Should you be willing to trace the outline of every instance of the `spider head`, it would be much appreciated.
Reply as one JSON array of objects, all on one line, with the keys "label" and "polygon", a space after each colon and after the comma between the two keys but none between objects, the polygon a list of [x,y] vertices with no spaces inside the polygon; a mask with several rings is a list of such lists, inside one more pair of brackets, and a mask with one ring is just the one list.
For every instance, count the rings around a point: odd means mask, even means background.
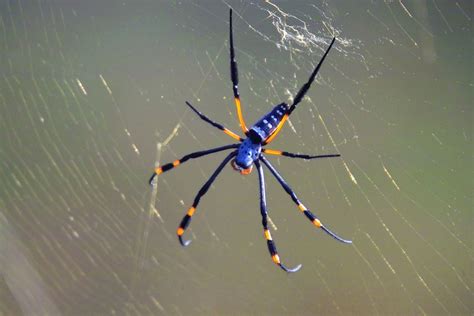
[{"label": "spider head", "polygon": [[249,167],[245,168],[242,168],[239,164],[238,165],[235,158],[234,160],[232,160],[231,164],[234,170],[238,171],[239,172],[243,175],[247,175],[250,174],[253,168],[253,167],[252,163]]},{"label": "spider head", "polygon": [[238,150],[236,157],[232,162],[232,167],[237,171],[244,175],[247,175],[251,173],[254,161],[258,159],[260,155],[261,151],[261,144],[257,143],[258,144],[254,143],[248,138],[243,141]]}]

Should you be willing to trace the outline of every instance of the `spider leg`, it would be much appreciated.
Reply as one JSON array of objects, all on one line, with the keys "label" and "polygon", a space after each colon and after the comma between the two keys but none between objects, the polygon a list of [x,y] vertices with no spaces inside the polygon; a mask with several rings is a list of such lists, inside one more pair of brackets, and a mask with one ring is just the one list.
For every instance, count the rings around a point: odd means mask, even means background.
[{"label": "spider leg", "polygon": [[183,247],[188,246],[192,240],[183,240],[182,236],[184,232],[189,225],[192,217],[195,212],[200,200],[202,196],[206,194],[211,185],[228,162],[236,155],[236,150],[227,156],[221,163],[199,191],[194,200],[193,204],[188,210],[186,214],[183,218],[177,230],[177,234],[180,242]]},{"label": "spider leg", "polygon": [[320,61],[316,67],[313,71],[310,77],[306,83],[302,86],[294,98],[292,105],[290,106],[275,130],[265,141],[265,145],[266,144],[270,143],[276,136],[280,131],[289,116],[300,102],[308,91],[324,61],[334,43],[336,38],[334,37],[326,51]]},{"label": "spider leg", "polygon": [[272,155],[284,156],[294,158],[300,158],[306,160],[322,158],[325,158],[340,157],[340,154],[336,154],[316,155],[311,155],[295,153],[291,153],[289,152],[276,150],[264,148],[263,151],[264,153]]},{"label": "spider leg", "polygon": [[265,157],[262,154],[259,159],[264,163],[281,185],[284,189],[291,197],[295,204],[297,204],[298,208],[316,227],[320,228],[328,234],[337,240],[344,243],[351,243],[353,241],[344,239],[339,236],[324,226],[319,219],[304,206],[293,191],[277,171]]},{"label": "spider leg", "polygon": [[150,185],[152,184],[156,176],[162,173],[170,170],[180,165],[188,160],[197,158],[218,152],[225,150],[236,148],[240,145],[238,144],[231,144],[229,145],[221,146],[219,147],[201,151],[194,152],[186,155],[181,158],[170,163],[168,163],[156,168],[154,172],[149,181]]},{"label": "spider leg", "polygon": [[235,57],[233,38],[232,9],[230,9],[229,18],[230,23],[229,32],[230,54],[230,65],[231,79],[233,86],[234,99],[236,107],[239,123],[244,133],[247,134],[248,130],[243,117],[239,92],[238,89],[238,72],[237,63]]},{"label": "spider leg", "polygon": [[263,169],[259,162],[255,160],[255,164],[257,168],[258,172],[260,188],[260,206],[262,218],[262,224],[264,231],[264,235],[266,239],[267,243],[268,249],[272,258],[272,261],[279,266],[286,272],[296,272],[300,269],[302,265],[300,264],[293,268],[288,268],[281,263],[275,244],[268,228],[268,216],[266,202],[265,184],[264,177]]},{"label": "spider leg", "polygon": [[229,136],[241,142],[243,141],[243,139],[235,133],[230,130],[226,128],[222,125],[213,121],[207,117],[199,111],[192,105],[191,106],[190,102],[186,101],[186,103],[201,119],[222,131]]}]

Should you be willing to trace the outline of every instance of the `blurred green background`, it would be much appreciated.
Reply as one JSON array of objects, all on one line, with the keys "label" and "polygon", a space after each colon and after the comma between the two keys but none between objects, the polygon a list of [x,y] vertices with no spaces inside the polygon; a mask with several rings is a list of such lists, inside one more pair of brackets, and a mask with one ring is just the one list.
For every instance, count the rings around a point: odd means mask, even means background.
[{"label": "blurred green background", "polygon": [[[238,314],[344,315],[473,314],[473,293],[473,58],[473,1],[178,1],[108,1],[2,0],[0,4],[0,309],[3,315],[28,314],[101,315],[108,314],[205,315]],[[283,262],[290,266],[303,263],[302,271],[286,275],[271,262],[262,233],[256,172],[244,177],[227,167],[201,202],[186,236],[195,240],[187,249],[180,247],[174,232],[197,192],[225,155],[220,154],[189,162],[161,176],[155,190],[146,183],[157,161],[167,163],[188,153],[233,142],[231,138],[201,121],[183,103],[188,100],[210,117],[239,133],[229,74],[228,39],[228,7],[234,8],[234,33],[244,115],[249,125],[279,102],[288,101],[305,81],[335,34],[338,38],[312,88],[270,148],[313,154],[341,153],[342,158],[301,161],[288,158],[269,157],[306,205],[331,229],[354,242],[351,246],[338,243],[308,223],[276,181],[266,172],[267,194],[273,234]]]}]

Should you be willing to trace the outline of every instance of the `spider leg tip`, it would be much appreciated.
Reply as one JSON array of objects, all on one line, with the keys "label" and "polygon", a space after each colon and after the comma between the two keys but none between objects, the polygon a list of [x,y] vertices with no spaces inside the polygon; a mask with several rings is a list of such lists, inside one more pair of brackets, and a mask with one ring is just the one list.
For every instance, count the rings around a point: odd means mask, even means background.
[{"label": "spider leg tip", "polygon": [[180,244],[184,247],[187,247],[191,242],[191,240],[183,240],[182,236],[178,236]]},{"label": "spider leg tip", "polygon": [[280,266],[284,271],[288,273],[292,273],[296,272],[300,270],[302,266],[302,264],[299,264],[293,268],[289,268],[285,266],[282,264],[280,264]]},{"label": "spider leg tip", "polygon": [[150,177],[149,181],[149,185],[151,186],[154,186],[155,184],[155,179],[157,175],[156,173],[152,173],[154,174]]},{"label": "spider leg tip", "polygon": [[347,244],[351,244],[353,243],[352,240],[347,240],[340,237],[337,237],[336,239],[341,242]]}]

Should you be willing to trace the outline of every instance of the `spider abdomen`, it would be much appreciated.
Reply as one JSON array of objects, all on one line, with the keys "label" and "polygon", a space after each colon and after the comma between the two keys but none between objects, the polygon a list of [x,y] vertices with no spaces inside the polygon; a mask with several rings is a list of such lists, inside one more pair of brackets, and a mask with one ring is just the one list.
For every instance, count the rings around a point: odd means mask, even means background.
[{"label": "spider abdomen", "polygon": [[284,116],[288,109],[288,104],[282,103],[275,106],[271,111],[266,114],[259,120],[253,125],[249,131],[249,137],[255,142],[261,142],[269,137],[276,129],[278,125]]}]

